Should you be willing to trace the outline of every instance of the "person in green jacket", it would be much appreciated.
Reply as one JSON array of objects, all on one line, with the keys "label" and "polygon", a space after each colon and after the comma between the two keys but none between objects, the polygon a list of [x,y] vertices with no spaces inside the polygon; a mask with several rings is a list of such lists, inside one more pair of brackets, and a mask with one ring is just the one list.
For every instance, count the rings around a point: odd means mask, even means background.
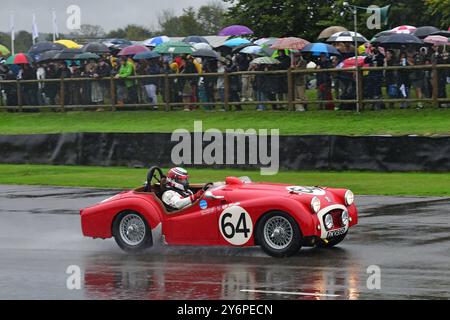
[{"label": "person in green jacket", "polygon": [[120,66],[119,73],[114,77],[118,80],[118,90],[117,88],[118,104],[119,106],[123,106],[126,101],[130,103],[135,103],[135,84],[134,80],[128,78],[135,75],[135,68],[133,63],[126,57],[122,57],[120,61]]}]

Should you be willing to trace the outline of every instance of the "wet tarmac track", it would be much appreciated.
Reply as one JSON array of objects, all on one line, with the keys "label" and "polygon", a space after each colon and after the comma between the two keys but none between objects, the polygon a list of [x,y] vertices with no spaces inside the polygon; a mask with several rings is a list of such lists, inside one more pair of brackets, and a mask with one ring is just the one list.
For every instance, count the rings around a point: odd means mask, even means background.
[{"label": "wet tarmac track", "polygon": [[[276,259],[268,257],[259,249],[169,247],[153,249],[143,255],[130,256],[120,251],[113,240],[95,240],[82,238],[78,213],[80,208],[102,200],[117,192],[106,190],[36,187],[0,186],[0,299],[377,299],[450,299],[450,199],[424,198],[357,197],[360,213],[360,223],[340,246],[331,250],[317,249],[303,249],[297,256],[287,259]],[[72,265],[79,266],[81,271],[81,290],[67,290],[67,268]],[[369,290],[367,267],[377,265],[381,271],[381,289]]]}]

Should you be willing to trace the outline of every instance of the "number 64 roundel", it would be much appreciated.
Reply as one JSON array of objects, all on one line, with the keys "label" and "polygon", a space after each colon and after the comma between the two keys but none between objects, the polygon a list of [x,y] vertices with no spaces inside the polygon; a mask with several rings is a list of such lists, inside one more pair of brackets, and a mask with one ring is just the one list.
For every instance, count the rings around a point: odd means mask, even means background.
[{"label": "number 64 roundel", "polygon": [[239,206],[233,206],[225,209],[221,214],[219,220],[219,228],[223,238],[231,244],[238,246],[243,245],[247,243],[251,237],[253,233],[253,223],[249,214],[245,209]]}]

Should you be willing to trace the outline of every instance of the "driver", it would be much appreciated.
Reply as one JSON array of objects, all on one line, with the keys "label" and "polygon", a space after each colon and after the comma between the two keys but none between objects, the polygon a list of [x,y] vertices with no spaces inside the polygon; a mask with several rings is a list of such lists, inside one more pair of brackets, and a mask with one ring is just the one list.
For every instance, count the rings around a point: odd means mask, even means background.
[{"label": "driver", "polygon": [[206,186],[195,194],[189,189],[189,176],[187,171],[182,168],[177,167],[169,170],[167,177],[166,191],[162,194],[162,201],[167,205],[172,208],[179,210],[184,208],[190,205],[202,197],[205,192]]}]

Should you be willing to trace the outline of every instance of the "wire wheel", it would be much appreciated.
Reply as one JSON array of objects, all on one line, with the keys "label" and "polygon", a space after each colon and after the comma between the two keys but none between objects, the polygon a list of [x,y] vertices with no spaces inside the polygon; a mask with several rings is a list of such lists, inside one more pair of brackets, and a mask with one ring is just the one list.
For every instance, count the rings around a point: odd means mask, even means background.
[{"label": "wire wheel", "polygon": [[292,242],[294,233],[293,228],[291,224],[285,217],[281,216],[274,216],[265,223],[263,232],[265,241],[268,245],[274,249],[278,250],[282,250],[287,248]]},{"label": "wire wheel", "polygon": [[130,246],[137,246],[141,244],[144,240],[146,235],[146,226],[143,220],[139,215],[135,214],[129,214],[124,216],[120,222],[119,229],[120,236],[124,243]]}]

